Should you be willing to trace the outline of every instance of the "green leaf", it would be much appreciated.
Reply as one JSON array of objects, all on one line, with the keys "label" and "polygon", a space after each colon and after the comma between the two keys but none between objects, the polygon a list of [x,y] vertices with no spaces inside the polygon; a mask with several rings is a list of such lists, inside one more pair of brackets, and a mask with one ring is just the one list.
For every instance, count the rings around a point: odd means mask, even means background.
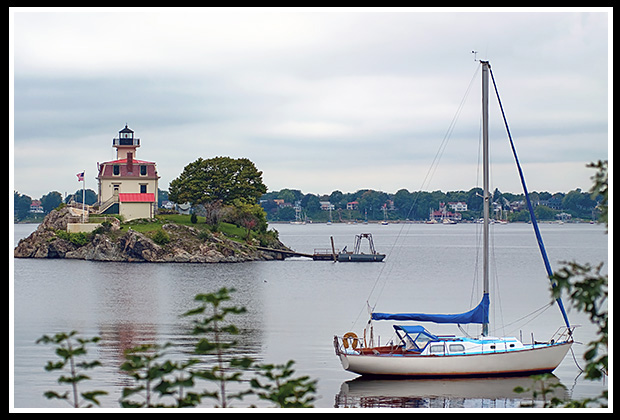
[{"label": "green leaf", "polygon": [[98,390],[100,391],[95,391],[85,392],[81,394],[84,399],[88,401],[90,401],[94,403],[98,406],[100,406],[100,402],[98,401],[96,397],[109,394],[105,391]]}]

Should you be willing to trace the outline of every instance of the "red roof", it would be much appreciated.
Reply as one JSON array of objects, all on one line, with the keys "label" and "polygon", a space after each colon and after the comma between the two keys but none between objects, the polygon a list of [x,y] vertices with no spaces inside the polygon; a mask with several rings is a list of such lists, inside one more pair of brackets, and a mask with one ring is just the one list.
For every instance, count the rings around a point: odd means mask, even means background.
[{"label": "red roof", "polygon": [[[126,158],[124,159],[120,159],[109,161],[99,163],[101,164],[124,164],[128,163]],[[155,162],[146,161],[140,160],[134,158],[133,161],[134,164],[155,164]]]},{"label": "red roof", "polygon": [[119,202],[155,202],[155,193],[119,193]]},{"label": "red roof", "polygon": [[[127,159],[121,159],[97,164],[99,167],[99,172],[98,179],[107,178],[130,178],[153,179],[159,178],[156,169],[156,164],[153,162],[144,161],[136,159],[133,159],[133,167],[132,172],[128,171]],[[144,166],[146,166],[146,175],[141,175],[141,170],[140,166]],[[118,166],[118,174],[114,175],[113,168],[114,166]]]}]

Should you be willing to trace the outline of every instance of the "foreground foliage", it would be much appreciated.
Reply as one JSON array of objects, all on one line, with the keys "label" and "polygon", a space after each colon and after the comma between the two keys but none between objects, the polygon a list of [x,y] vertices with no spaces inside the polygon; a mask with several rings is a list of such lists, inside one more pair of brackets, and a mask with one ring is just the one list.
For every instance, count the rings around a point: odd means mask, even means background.
[{"label": "foreground foliage", "polygon": [[[584,264],[573,261],[563,263],[563,267],[553,273],[552,280],[556,286],[551,289],[552,299],[557,299],[563,294],[567,295],[570,302],[575,309],[588,315],[592,324],[597,327],[597,339],[590,342],[584,354],[586,364],[583,371],[587,380],[600,380],[608,375],[608,275],[601,274],[603,263],[594,266],[588,263]],[[602,197],[598,207],[600,212],[599,221],[608,225],[608,161],[598,161],[587,166],[598,170],[592,178],[594,183],[590,191],[592,197]],[[554,398],[550,400],[544,400],[544,407],[583,407],[595,405],[606,407],[608,399],[608,391],[604,390],[598,398],[590,398],[578,401],[572,400],[567,402]],[[534,396],[539,395],[546,395],[551,389],[549,382],[549,376],[540,375],[532,377],[535,384],[529,389],[518,388],[518,392],[532,392]],[[541,388],[537,391],[536,384]]]},{"label": "foreground foliage", "polygon": [[[167,407],[172,408],[197,407],[207,399],[214,400],[214,407],[229,408],[233,400],[239,401],[249,395],[256,395],[260,400],[272,402],[275,407],[298,408],[312,407],[317,381],[307,376],[294,377],[293,360],[281,365],[261,364],[249,357],[234,357],[237,342],[232,338],[241,332],[235,325],[226,321],[228,315],[245,313],[245,308],[225,305],[234,289],[222,288],[215,293],[195,295],[195,300],[200,305],[182,315],[192,318],[193,327],[192,334],[197,338],[192,356],[180,361],[166,359],[174,350],[174,344],[148,343],[126,350],[125,361],[120,367],[121,371],[133,378],[134,384],[123,388],[119,405],[124,408],[138,408]],[[77,337],[75,331],[69,334],[61,333],[51,337],[45,335],[36,342],[57,344],[56,352],[62,359],[59,363],[48,362],[46,371],[69,368],[69,376],[62,375],[58,382],[62,384],[70,384],[72,392],[61,394],[51,390],[45,393],[46,397],[67,400],[74,408],[99,406],[98,396],[108,394],[104,391],[78,392],[78,383],[91,378],[78,371],[99,366],[100,362],[78,362],[76,358],[86,356],[86,344],[99,342],[99,337],[84,339]]]},{"label": "foreground foliage", "polygon": [[52,344],[57,345],[55,352],[61,359],[55,362],[49,361],[44,370],[50,371],[59,370],[63,372],[58,380],[58,384],[65,384],[69,386],[71,390],[60,394],[54,391],[48,391],[43,394],[49,399],[57,399],[64,400],[74,408],[85,407],[99,406],[98,397],[108,393],[100,390],[83,392],[79,393],[78,386],[83,381],[90,379],[84,372],[88,370],[102,365],[99,361],[88,362],[82,359],[87,354],[86,345],[99,342],[99,337],[94,337],[89,339],[78,337],[76,330],[69,333],[58,333],[52,336],[45,335],[38,339],[35,343]]}]

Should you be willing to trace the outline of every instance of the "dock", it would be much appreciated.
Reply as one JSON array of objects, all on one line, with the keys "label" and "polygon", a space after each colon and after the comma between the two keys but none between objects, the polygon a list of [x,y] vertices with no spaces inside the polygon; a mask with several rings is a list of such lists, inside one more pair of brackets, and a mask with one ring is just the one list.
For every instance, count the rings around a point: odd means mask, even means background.
[{"label": "dock", "polygon": [[326,261],[337,261],[337,256],[332,250],[326,249],[314,249],[314,252],[312,256],[313,260]]},{"label": "dock", "polygon": [[313,258],[313,255],[311,254],[302,253],[290,250],[276,249],[258,246],[255,248],[261,251],[273,253],[278,255],[278,259],[283,259],[293,257],[302,257]]},{"label": "dock", "polygon": [[316,261],[336,261],[335,257],[332,251],[315,249],[313,254],[302,253],[290,250],[286,250],[269,248],[265,247],[257,246],[256,248],[261,251],[268,252],[276,254],[278,259],[283,259],[293,257],[303,257],[310,258]]},{"label": "dock", "polygon": [[[301,257],[310,258],[315,261],[353,262],[382,262],[386,255],[376,252],[371,233],[364,234],[356,235],[356,239],[354,248],[354,252],[346,252],[346,248],[337,253],[334,244],[333,237],[330,237],[331,243],[331,249],[325,248],[319,249],[315,248],[312,254],[302,253],[290,250],[275,249],[271,248],[257,246],[256,248],[259,250],[276,254],[276,258],[282,260],[291,257]],[[366,253],[360,252],[360,243],[363,238],[369,240],[370,253]]]}]

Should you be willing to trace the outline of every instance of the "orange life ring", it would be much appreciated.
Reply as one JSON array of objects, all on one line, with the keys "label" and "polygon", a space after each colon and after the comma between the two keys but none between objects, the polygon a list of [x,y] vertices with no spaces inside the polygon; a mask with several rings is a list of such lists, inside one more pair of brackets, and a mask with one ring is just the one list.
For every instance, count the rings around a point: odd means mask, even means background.
[{"label": "orange life ring", "polygon": [[351,339],[351,345],[352,349],[356,349],[358,346],[358,338],[356,334],[352,332],[347,332],[343,337],[343,344],[345,348],[349,348],[349,339]]}]

